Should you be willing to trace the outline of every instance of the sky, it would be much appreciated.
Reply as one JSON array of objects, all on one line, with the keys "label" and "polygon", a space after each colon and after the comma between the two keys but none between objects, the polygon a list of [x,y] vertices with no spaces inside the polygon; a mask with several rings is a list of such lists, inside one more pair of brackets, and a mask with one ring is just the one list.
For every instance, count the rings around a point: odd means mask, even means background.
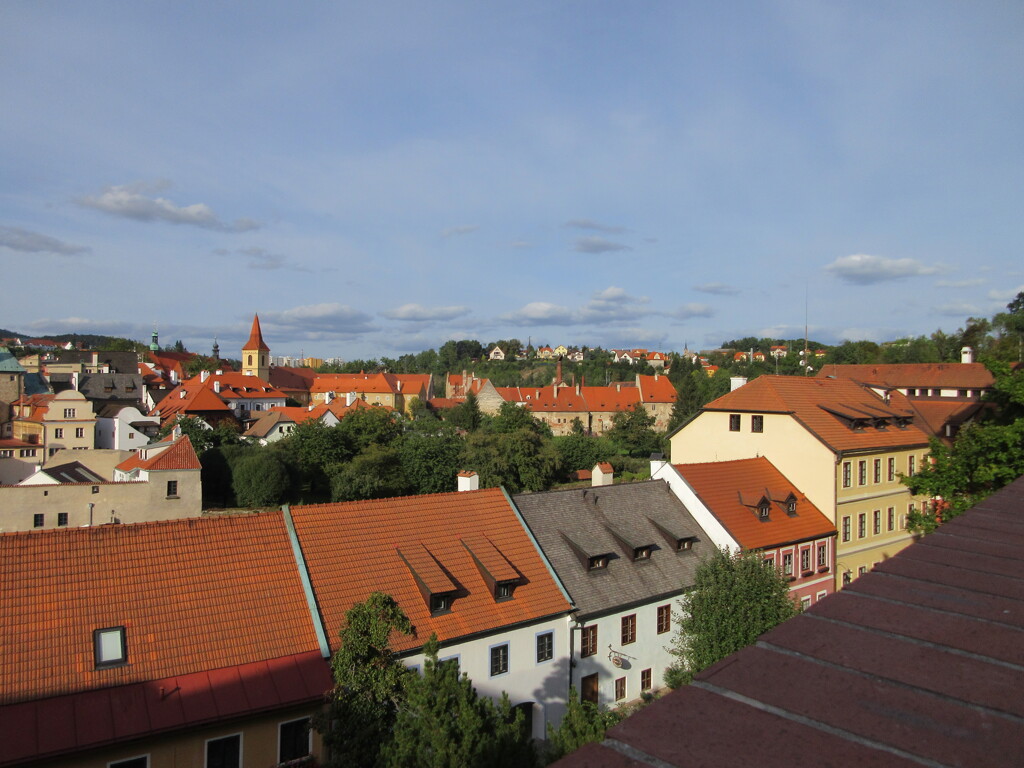
[{"label": "sky", "polygon": [[1024,288],[1024,3],[1007,1],[572,2],[146,2],[5,0],[0,10],[0,327],[30,335],[91,332],[148,340],[155,326],[164,344],[180,339],[193,351],[237,356],[257,312],[272,354],[371,359],[436,348],[451,339],[673,350],[710,348],[746,336],[810,338],[825,343],[865,339],[878,342],[960,328],[969,316],[991,317]]}]

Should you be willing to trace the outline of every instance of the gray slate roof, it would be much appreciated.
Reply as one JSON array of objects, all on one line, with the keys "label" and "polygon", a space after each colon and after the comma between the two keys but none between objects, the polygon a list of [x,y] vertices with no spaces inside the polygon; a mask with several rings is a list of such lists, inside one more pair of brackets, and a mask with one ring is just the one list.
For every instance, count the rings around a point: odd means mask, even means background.
[{"label": "gray slate roof", "polygon": [[[103,400],[141,402],[143,390],[143,380],[141,374],[115,373],[113,374],[80,374],[78,390],[88,399],[94,401],[105,401]],[[50,378],[50,383],[55,393],[72,388],[71,379],[71,374],[53,374]]]},{"label": "gray slate roof", "polygon": [[[662,480],[597,487],[515,495],[513,499],[578,609],[580,618],[599,615],[682,591],[692,585],[697,564],[713,545],[684,506]],[[588,557],[610,555],[607,568],[587,571]],[[634,548],[653,546],[650,559],[633,560]],[[675,540],[694,537],[691,551],[676,551]]]}]

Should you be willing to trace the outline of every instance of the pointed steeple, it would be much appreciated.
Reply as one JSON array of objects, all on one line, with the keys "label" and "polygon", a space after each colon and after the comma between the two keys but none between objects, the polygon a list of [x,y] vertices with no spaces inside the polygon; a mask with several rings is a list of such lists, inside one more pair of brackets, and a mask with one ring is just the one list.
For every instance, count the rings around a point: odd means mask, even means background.
[{"label": "pointed steeple", "polygon": [[216,360],[220,359],[219,349],[219,345],[216,337],[215,337],[212,349],[212,357]]},{"label": "pointed steeple", "polygon": [[242,349],[242,374],[256,376],[265,381],[269,381],[270,370],[269,357],[270,350],[262,336],[258,313],[254,318],[249,339]]}]

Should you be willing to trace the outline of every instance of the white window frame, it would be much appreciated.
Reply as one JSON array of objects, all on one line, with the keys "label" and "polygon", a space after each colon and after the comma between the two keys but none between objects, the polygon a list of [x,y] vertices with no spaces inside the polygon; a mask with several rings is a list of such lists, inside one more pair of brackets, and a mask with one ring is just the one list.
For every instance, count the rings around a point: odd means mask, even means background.
[{"label": "white window frame", "polygon": [[[284,726],[294,723],[302,721],[311,723],[311,717],[307,716],[285,721],[278,722],[277,735],[277,763],[284,762],[281,760],[282,736],[282,730]],[[312,755],[312,727],[307,729],[307,749],[306,756]]]},{"label": "white window frame", "polygon": [[204,762],[204,768],[208,768],[208,761],[209,757],[208,750],[208,745],[212,742],[237,737],[239,741],[239,760],[238,764],[239,768],[244,767],[244,737],[243,732],[236,732],[206,739],[204,742],[204,752],[203,756]]}]

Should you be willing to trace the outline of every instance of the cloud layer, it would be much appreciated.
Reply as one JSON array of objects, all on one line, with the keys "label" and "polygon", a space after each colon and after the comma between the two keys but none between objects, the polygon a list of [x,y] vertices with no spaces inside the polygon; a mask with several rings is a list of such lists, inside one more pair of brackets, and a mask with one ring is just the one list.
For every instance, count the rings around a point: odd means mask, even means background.
[{"label": "cloud layer", "polygon": [[77,202],[82,206],[98,210],[113,216],[146,222],[160,221],[180,225],[186,225],[219,231],[238,232],[250,231],[259,228],[259,224],[251,219],[238,219],[231,223],[222,221],[208,205],[202,203],[180,206],[165,198],[153,196],[171,185],[168,181],[147,184],[142,182],[126,185],[106,187],[100,194],[79,198]]},{"label": "cloud layer", "polygon": [[856,254],[838,258],[824,269],[845,282],[858,285],[869,285],[911,277],[925,276],[939,273],[943,270],[937,266],[929,266],[911,258],[893,259],[865,254]]},{"label": "cloud layer", "polygon": [[91,251],[90,247],[80,246],[64,242],[52,237],[17,227],[0,226],[0,246],[22,253],[49,253],[64,256],[80,255]]}]

